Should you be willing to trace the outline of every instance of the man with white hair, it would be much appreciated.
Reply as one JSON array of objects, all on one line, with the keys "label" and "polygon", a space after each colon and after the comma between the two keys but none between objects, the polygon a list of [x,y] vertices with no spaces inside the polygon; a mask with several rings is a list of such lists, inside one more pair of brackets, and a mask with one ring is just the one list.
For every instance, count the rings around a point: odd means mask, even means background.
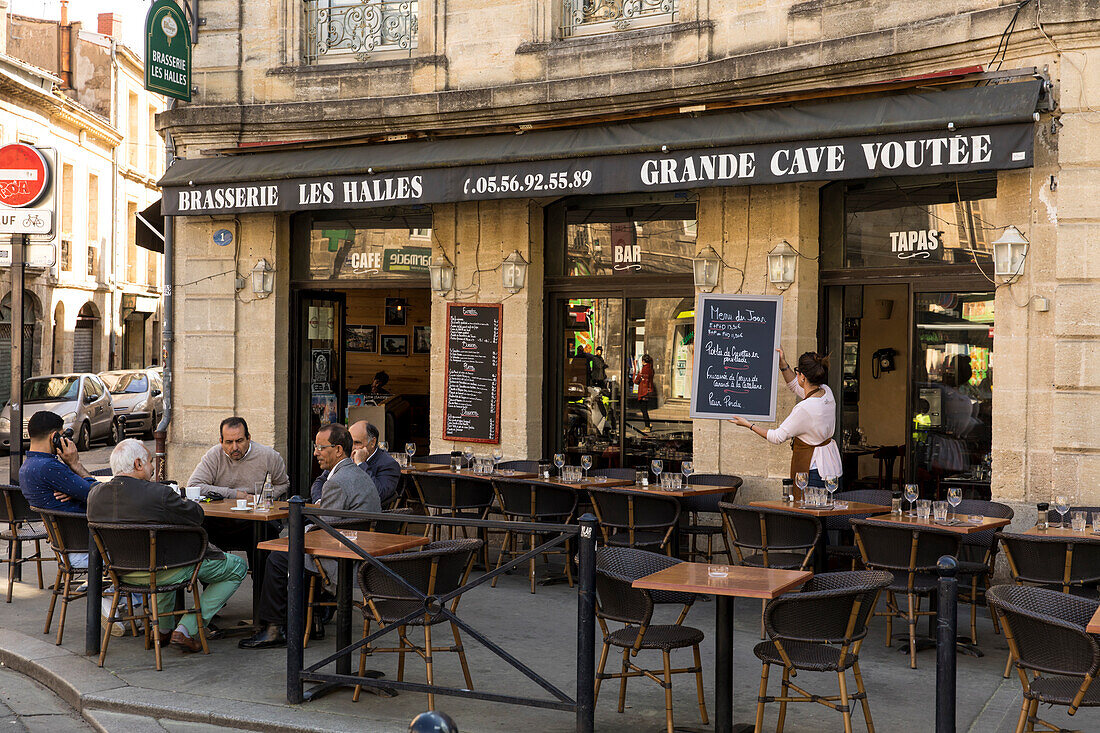
[{"label": "man with white hair", "polygon": [[[127,439],[120,442],[113,450],[109,460],[114,478],[93,488],[87,498],[87,519],[91,522],[202,526],[204,512],[199,504],[183,498],[168,485],[152,482],[153,464],[147,448],[139,440]],[[213,618],[239,586],[247,573],[247,565],[242,558],[224,552],[209,544],[206,554],[199,567],[197,578],[205,587],[200,596],[201,615],[207,621]],[[195,613],[182,616],[177,626],[172,628],[172,617],[161,615],[159,632],[161,644],[170,643],[185,652],[196,652],[202,650]],[[160,585],[185,581],[191,574],[192,566],[158,572],[156,580]],[[163,615],[174,610],[175,593],[162,593],[157,596],[158,612]],[[126,582],[143,585],[149,582],[148,572],[134,572],[122,576]]]}]

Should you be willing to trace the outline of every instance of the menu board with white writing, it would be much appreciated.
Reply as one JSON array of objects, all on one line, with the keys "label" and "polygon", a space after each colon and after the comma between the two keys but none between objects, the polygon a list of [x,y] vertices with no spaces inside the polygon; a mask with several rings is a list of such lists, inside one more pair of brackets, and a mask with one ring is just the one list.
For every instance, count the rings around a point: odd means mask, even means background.
[{"label": "menu board with white writing", "polygon": [[446,349],[444,439],[467,442],[488,443],[499,443],[502,304],[477,304],[449,303],[447,307],[447,332]]},{"label": "menu board with white writing", "polygon": [[690,416],[694,418],[728,418],[740,416],[750,420],[775,421],[779,339],[781,331],[782,296],[699,294],[696,305],[695,346]]}]

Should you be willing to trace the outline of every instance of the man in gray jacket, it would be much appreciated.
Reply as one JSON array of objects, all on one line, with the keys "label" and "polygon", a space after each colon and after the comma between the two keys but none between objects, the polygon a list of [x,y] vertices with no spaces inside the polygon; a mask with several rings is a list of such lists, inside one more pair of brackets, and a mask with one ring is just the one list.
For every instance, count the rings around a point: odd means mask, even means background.
[{"label": "man in gray jacket", "polygon": [[[322,469],[330,473],[323,486],[319,506],[324,509],[371,512],[381,512],[381,504],[375,484],[368,474],[356,466],[351,457],[353,441],[347,428],[339,424],[331,424],[320,429],[316,435],[314,453]],[[281,646],[286,644],[288,562],[286,553],[271,552],[264,576],[257,621],[264,627],[256,634],[239,642],[240,648],[251,649]],[[335,561],[325,561],[326,573],[334,575]],[[307,557],[306,570],[313,571],[314,563]]]}]

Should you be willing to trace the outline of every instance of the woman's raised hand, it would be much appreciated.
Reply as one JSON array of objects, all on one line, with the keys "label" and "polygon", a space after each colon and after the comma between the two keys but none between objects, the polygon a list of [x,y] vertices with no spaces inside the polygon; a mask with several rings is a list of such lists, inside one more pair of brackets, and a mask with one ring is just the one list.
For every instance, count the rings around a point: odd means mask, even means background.
[{"label": "woman's raised hand", "polygon": [[785,358],[784,352],[782,348],[775,348],[779,355],[779,367],[781,371],[786,370],[789,366],[789,365]]}]

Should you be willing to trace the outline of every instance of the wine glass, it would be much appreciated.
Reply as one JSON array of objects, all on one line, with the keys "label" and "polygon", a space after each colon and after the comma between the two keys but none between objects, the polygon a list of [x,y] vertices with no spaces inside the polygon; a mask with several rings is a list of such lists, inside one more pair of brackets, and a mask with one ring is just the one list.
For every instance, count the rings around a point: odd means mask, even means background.
[{"label": "wine glass", "polygon": [[837,476],[828,475],[823,478],[829,497],[829,505],[833,504],[833,496],[839,485],[839,477]]},{"label": "wine glass", "polygon": [[593,461],[592,456],[588,454],[584,454],[581,458],[581,466],[584,471],[584,478],[587,482],[587,471],[592,467]]},{"label": "wine glass", "polygon": [[414,442],[407,442],[404,447],[405,448],[405,452],[408,456],[410,465],[418,447],[416,445]]},{"label": "wine glass", "polygon": [[555,453],[553,459],[554,464],[559,470],[559,477],[564,480],[563,468],[565,464],[565,459],[564,454],[560,453]]},{"label": "wine glass", "polygon": [[808,484],[809,476],[807,472],[799,472],[795,474],[795,484],[803,498],[805,502],[805,490]]},{"label": "wine glass", "polygon": [[379,450],[385,453],[389,453],[389,445],[387,441],[380,441],[378,444],[378,450]]},{"label": "wine glass", "polygon": [[685,486],[689,486],[690,476],[694,471],[693,461],[688,460],[682,462],[681,468],[681,472],[684,476],[685,482]]},{"label": "wine glass", "polygon": [[660,477],[663,470],[663,459],[651,459],[651,471],[655,474],[658,485],[660,484]]},{"label": "wine glass", "polygon": [[1060,516],[1059,528],[1063,528],[1065,525],[1065,514],[1069,511],[1070,503],[1070,499],[1069,495],[1055,495],[1055,508]]},{"label": "wine glass", "polygon": [[915,517],[915,503],[919,496],[919,488],[917,484],[905,484],[904,489],[904,495],[906,500],[910,502],[911,506],[909,511],[906,516]]},{"label": "wine glass", "polygon": [[473,446],[467,446],[464,448],[463,455],[467,463],[467,467],[471,466],[475,453]]},{"label": "wine glass", "polygon": [[961,487],[948,487],[948,502],[952,508],[953,519],[957,519],[957,508],[962,500]]},{"label": "wine glass", "polygon": [[494,468],[494,474],[498,471],[499,464],[503,459],[504,455],[502,449],[498,447],[493,449],[492,453],[492,457]]}]

